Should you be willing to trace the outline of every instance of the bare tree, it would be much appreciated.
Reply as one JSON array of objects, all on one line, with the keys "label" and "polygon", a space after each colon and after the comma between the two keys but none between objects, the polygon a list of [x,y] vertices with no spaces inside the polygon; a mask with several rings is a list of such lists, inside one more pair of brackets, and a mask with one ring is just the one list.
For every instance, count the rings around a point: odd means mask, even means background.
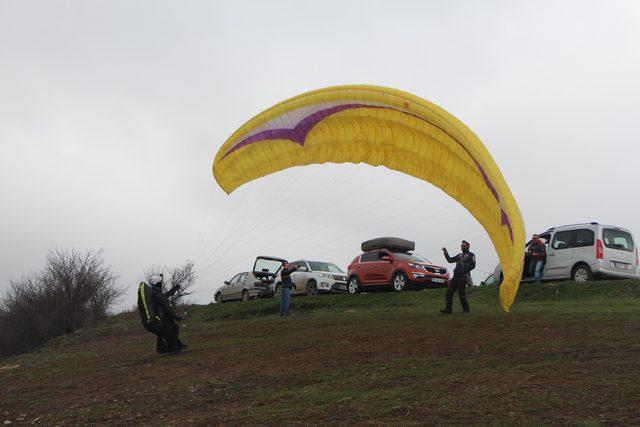
[{"label": "bare tree", "polygon": [[185,303],[187,297],[192,294],[192,287],[194,286],[197,279],[194,263],[188,260],[185,264],[179,265],[171,268],[163,267],[153,267],[147,270],[144,275],[148,283],[152,276],[161,274],[168,279],[167,283],[170,288],[179,284],[180,288],[174,295],[171,300],[172,303],[177,305]]},{"label": "bare tree", "polygon": [[173,300],[176,301],[181,302],[185,301],[188,296],[192,294],[191,290],[195,283],[197,278],[194,263],[190,261],[180,266],[175,267],[171,272],[171,282],[172,286],[179,285],[180,289],[174,296]]},{"label": "bare tree", "polygon": [[104,262],[101,251],[89,251],[83,254],[75,250],[68,251],[55,250],[48,253],[45,266],[40,273],[26,277],[19,281],[12,281],[9,290],[4,293],[0,307],[0,354],[9,354],[28,350],[56,336],[70,333],[107,316],[112,306],[123,294],[123,289],[117,285],[117,278]]}]

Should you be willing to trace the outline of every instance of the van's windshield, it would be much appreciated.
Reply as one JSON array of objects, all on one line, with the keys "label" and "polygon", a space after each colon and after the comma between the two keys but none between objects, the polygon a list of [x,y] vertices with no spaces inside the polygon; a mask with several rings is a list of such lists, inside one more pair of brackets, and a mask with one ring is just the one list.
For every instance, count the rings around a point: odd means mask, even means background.
[{"label": "van's windshield", "polygon": [[617,229],[611,229],[605,228],[603,231],[603,235],[604,245],[608,248],[615,249],[632,252],[634,249],[634,243],[631,234],[625,231]]}]

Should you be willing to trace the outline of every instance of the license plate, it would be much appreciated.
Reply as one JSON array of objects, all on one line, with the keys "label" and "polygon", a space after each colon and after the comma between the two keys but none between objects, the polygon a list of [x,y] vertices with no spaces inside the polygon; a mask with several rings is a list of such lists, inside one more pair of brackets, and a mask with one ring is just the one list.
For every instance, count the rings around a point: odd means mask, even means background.
[{"label": "license plate", "polygon": [[433,282],[436,283],[445,283],[445,280],[440,278],[434,278],[430,280]]},{"label": "license plate", "polygon": [[631,267],[629,266],[631,265],[622,263],[616,262],[614,262],[614,266],[618,268],[627,270]]}]

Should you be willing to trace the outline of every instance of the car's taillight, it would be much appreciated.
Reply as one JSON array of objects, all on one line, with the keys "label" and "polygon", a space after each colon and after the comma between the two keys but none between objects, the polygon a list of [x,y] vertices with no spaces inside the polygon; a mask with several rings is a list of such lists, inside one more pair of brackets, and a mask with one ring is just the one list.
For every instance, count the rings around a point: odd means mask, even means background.
[{"label": "car's taillight", "polygon": [[596,259],[603,259],[603,245],[601,240],[599,239],[597,239],[596,244]]}]

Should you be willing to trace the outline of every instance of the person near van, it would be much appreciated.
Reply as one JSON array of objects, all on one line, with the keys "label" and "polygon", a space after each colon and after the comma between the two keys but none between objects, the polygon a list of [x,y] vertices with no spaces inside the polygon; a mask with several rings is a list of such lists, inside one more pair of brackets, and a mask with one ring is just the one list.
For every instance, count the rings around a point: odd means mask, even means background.
[{"label": "person near van", "polygon": [[446,248],[442,248],[446,260],[450,263],[456,263],[453,276],[448,285],[446,295],[446,308],[440,312],[446,314],[452,314],[453,296],[457,290],[459,296],[460,302],[464,313],[469,313],[470,309],[466,294],[466,288],[470,280],[470,272],[476,267],[476,256],[469,250],[470,245],[467,241],[463,240],[461,244],[461,253],[453,257],[450,257]]},{"label": "person near van", "polygon": [[163,292],[163,275],[155,275],[149,279],[149,285],[143,282],[140,284],[138,292],[138,305],[143,327],[150,332],[156,335],[156,351],[161,354],[168,353],[177,354],[187,347],[179,340],[179,327],[174,321],[181,321],[182,317],[176,314],[169,304],[168,299],[180,290],[180,286],[176,285],[166,292]]},{"label": "person near van", "polygon": [[285,262],[282,267],[281,274],[281,282],[280,289],[281,287],[280,300],[279,315],[285,317],[289,315],[290,309],[290,304],[292,288],[296,286],[292,283],[290,275],[299,268],[297,265],[292,266],[287,262]]},{"label": "person near van", "polygon": [[528,248],[527,252],[530,257],[530,261],[529,268],[530,273],[534,274],[536,284],[541,284],[542,270],[546,260],[546,246],[544,242],[540,239],[538,234],[534,234]]}]

